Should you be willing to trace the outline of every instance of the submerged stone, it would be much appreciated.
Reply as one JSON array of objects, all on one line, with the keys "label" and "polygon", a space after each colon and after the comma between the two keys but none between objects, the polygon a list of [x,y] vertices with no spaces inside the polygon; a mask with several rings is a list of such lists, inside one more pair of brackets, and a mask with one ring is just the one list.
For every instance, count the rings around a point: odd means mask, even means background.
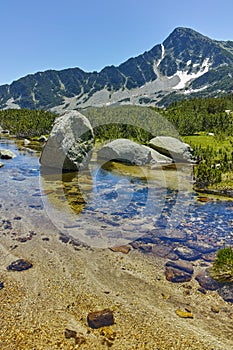
[{"label": "submerged stone", "polygon": [[195,278],[198,282],[201,287],[207,290],[217,290],[219,287],[219,283],[212,279],[207,270],[204,271],[198,274],[197,275]]},{"label": "submerged stone", "polygon": [[187,261],[179,260],[175,261],[169,261],[166,263],[166,267],[172,267],[186,272],[190,274],[193,274],[194,270],[193,268],[193,264]]},{"label": "submerged stone", "polygon": [[152,247],[152,253],[157,256],[162,257],[168,257],[172,249],[172,247],[170,247],[163,245],[157,244],[153,244]]},{"label": "submerged stone", "polygon": [[114,252],[120,252],[124,254],[128,254],[131,249],[129,246],[123,245],[122,246],[112,247],[109,249],[112,250]]},{"label": "submerged stone", "polygon": [[15,181],[22,181],[26,180],[26,177],[22,176],[15,176],[11,179]]},{"label": "submerged stone", "polygon": [[218,306],[216,305],[212,305],[211,307],[211,311],[214,313],[219,313],[220,311]]},{"label": "submerged stone", "polygon": [[202,242],[196,242],[190,241],[192,242],[187,242],[187,244],[189,248],[194,249],[202,253],[203,254],[205,254],[213,252],[217,249],[216,248],[212,246]]},{"label": "submerged stone", "polygon": [[218,290],[218,294],[227,302],[229,302],[233,303],[233,284],[231,283],[227,284],[225,284],[221,287]]},{"label": "submerged stone", "polygon": [[152,246],[149,244],[140,244],[140,246],[138,247],[140,251],[142,251],[144,253],[150,253],[152,250]]},{"label": "submerged stone", "polygon": [[33,266],[32,263],[31,263],[27,261],[22,259],[19,259],[15,261],[10,264],[7,268],[7,270],[16,271],[21,271],[30,269]]},{"label": "submerged stone", "polygon": [[167,267],[166,268],[165,275],[167,280],[174,283],[178,283],[189,282],[192,278],[192,274],[189,273],[185,271],[183,271],[179,269],[169,266]]},{"label": "submerged stone", "polygon": [[0,149],[0,158],[3,159],[12,159],[16,157],[16,154],[13,152],[9,150],[2,149],[1,151]]},{"label": "submerged stone", "polygon": [[187,234],[184,232],[180,230],[174,229],[162,229],[155,228],[157,229],[154,229],[150,232],[153,237],[160,238],[161,240],[173,242],[181,242],[186,241],[187,237]]},{"label": "submerged stone", "polygon": [[182,318],[194,318],[193,314],[191,312],[182,310],[181,309],[177,309],[176,312],[177,315]]},{"label": "submerged stone", "polygon": [[67,329],[65,331],[65,338],[67,339],[76,338],[77,336],[77,332],[73,330]]},{"label": "submerged stone", "polygon": [[196,199],[200,202],[204,202],[202,203],[208,202],[214,200],[212,198],[206,197],[199,197]]},{"label": "submerged stone", "polygon": [[216,258],[216,252],[210,252],[212,253],[204,254],[203,253],[202,257],[205,261],[209,262],[213,262]]},{"label": "submerged stone", "polygon": [[177,247],[174,251],[180,258],[186,260],[190,260],[190,261],[199,259],[201,257],[201,253],[197,251],[192,249],[185,246],[179,246],[181,247]]},{"label": "submerged stone", "polygon": [[87,317],[88,325],[92,328],[100,328],[105,326],[109,326],[114,324],[114,320],[113,313],[110,309],[103,309],[105,310],[93,312],[89,313]]}]

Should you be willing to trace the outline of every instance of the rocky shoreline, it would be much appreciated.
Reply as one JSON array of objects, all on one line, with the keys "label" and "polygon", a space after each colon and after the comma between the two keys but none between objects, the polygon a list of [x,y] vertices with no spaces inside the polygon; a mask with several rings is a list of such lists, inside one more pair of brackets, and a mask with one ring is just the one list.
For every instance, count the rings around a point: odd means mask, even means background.
[{"label": "rocky shoreline", "polygon": [[194,186],[194,190],[198,192],[199,193],[208,194],[212,195],[225,197],[232,198],[233,198],[233,190],[231,189],[225,189],[220,190],[216,189],[209,189],[208,187],[202,188]]}]

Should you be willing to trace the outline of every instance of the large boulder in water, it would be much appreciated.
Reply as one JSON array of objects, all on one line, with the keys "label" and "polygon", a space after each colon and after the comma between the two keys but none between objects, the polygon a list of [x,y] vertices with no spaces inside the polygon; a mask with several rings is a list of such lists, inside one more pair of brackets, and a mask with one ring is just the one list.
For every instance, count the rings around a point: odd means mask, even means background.
[{"label": "large boulder in water", "polygon": [[75,171],[87,167],[91,156],[94,143],[94,137],[93,130],[90,123],[87,118],[77,111],[68,111],[56,119],[49,137],[41,154],[40,161],[42,167],[58,169],[68,171]]},{"label": "large boulder in water", "polygon": [[145,147],[130,140],[121,138],[123,139],[117,139],[103,146],[98,152],[97,157],[102,160],[109,161],[117,161],[130,164],[137,165],[142,165],[149,164],[152,159],[150,149]]},{"label": "large boulder in water", "polygon": [[189,144],[183,142],[176,138],[167,136],[158,136],[150,140],[149,145],[154,149],[160,153],[164,154],[166,156],[171,157],[176,161],[190,162],[194,163],[193,151]]},{"label": "large boulder in water", "polygon": [[151,159],[150,163],[153,165],[164,165],[171,164],[173,161],[173,159],[160,153],[157,151],[147,146],[142,146],[146,149],[150,151],[151,155]]}]

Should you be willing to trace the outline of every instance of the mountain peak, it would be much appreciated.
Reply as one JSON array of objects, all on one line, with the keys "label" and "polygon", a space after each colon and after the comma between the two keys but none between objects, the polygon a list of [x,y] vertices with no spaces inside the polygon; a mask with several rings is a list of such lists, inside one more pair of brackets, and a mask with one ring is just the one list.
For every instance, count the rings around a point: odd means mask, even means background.
[{"label": "mountain peak", "polygon": [[200,33],[191,28],[187,27],[176,27],[171,34],[175,34],[176,33],[181,34],[186,33],[190,35],[190,34],[194,34],[195,33],[201,35]]},{"label": "mountain peak", "polygon": [[194,39],[197,40],[206,40],[211,41],[211,39],[194,30],[190,28],[182,27],[176,27],[171,33],[164,41],[163,44],[166,45],[167,43],[174,42],[177,40],[187,40],[189,41]]},{"label": "mountain peak", "polygon": [[216,96],[223,93],[227,93],[233,90],[232,70],[233,64],[233,42],[215,41],[190,28],[182,27],[176,27],[162,44],[158,44],[151,49],[136,57],[130,58],[117,67],[113,66],[104,67],[100,72],[87,73],[78,68],[74,68],[58,71],[52,70],[29,75],[14,82],[10,85],[0,86],[0,108],[12,108],[49,109],[59,112],[63,112],[67,109],[86,108],[92,106],[97,106],[123,104],[158,105],[166,106],[173,101],[196,96]]}]

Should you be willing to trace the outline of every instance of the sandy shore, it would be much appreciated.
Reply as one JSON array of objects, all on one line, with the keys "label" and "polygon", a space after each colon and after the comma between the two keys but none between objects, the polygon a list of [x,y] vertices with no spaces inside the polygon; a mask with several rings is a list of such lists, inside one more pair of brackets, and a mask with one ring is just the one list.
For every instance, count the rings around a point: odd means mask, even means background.
[{"label": "sandy shore", "polygon": [[[3,220],[9,219],[12,224],[12,229],[0,229],[1,239],[0,252],[1,256],[0,271],[0,281],[4,282],[4,288],[0,290],[1,317],[0,322],[0,348],[6,350],[16,350],[91,349],[106,349],[110,348],[118,350],[145,349],[173,349],[180,350],[185,349],[222,350],[233,349],[233,305],[225,302],[217,293],[208,291],[205,295],[198,291],[198,284],[193,278],[190,282],[175,284],[167,281],[164,275],[164,265],[167,260],[151,255],[146,255],[136,250],[131,250],[128,255],[106,249],[94,249],[63,243],[59,238],[59,234],[51,224],[45,220],[45,214],[38,214],[38,224],[34,228],[35,235],[27,242],[19,242],[16,238],[25,236],[34,227],[23,218],[14,221],[15,213],[2,207],[0,212]],[[95,330],[88,326],[87,317],[89,312],[105,309],[109,308],[114,312],[115,325]],[[29,261],[34,265],[31,269],[19,272],[5,269],[11,262],[21,258]],[[189,308],[194,316],[193,320],[181,318],[174,313],[178,308]],[[77,332],[76,345],[74,338],[66,339],[65,334],[66,328]],[[200,269],[198,260],[195,264],[195,271]],[[218,313],[212,312],[213,306],[219,309]]]}]

